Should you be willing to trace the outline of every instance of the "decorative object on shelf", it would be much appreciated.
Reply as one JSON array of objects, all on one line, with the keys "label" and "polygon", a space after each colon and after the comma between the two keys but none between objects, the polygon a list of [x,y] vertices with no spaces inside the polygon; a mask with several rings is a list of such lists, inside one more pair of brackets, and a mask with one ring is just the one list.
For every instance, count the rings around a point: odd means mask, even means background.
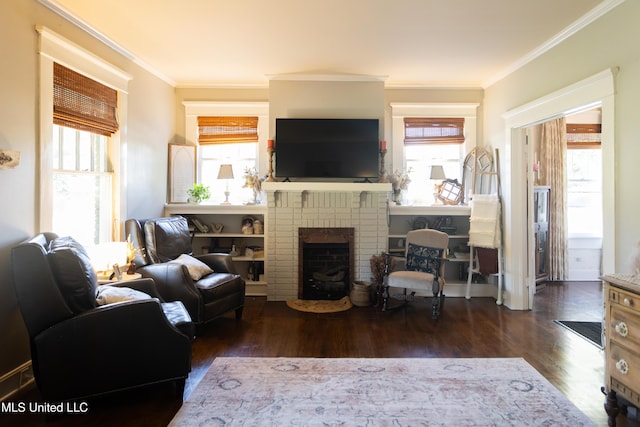
[{"label": "decorative object on shelf", "polygon": [[380,146],[380,179],[377,181],[380,183],[388,183],[389,181],[386,175],[385,161],[385,157],[387,152],[387,142],[384,140],[382,140]]},{"label": "decorative object on shelf", "polygon": [[270,138],[267,142],[268,162],[268,174],[266,180],[265,178],[265,182],[275,182],[276,180],[273,176],[273,155],[275,151],[274,140]]},{"label": "decorative object on shelf", "polygon": [[209,226],[203,223],[196,217],[189,218],[197,230],[201,233],[208,233],[209,231]]},{"label": "decorative object on shelf", "polygon": [[225,205],[230,205],[229,198],[230,192],[228,183],[229,179],[234,179],[233,169],[231,164],[221,164],[218,174],[217,179],[224,179],[226,182],[225,193],[224,191],[225,197],[225,201],[221,204]]},{"label": "decorative object on shelf", "polygon": [[241,225],[242,234],[254,234],[254,218],[252,217],[244,217],[242,220],[242,227]]},{"label": "decorative object on shelf", "polygon": [[0,169],[11,169],[16,167],[19,165],[20,157],[20,152],[12,150],[0,150]]},{"label": "decorative object on shelf", "polygon": [[253,223],[253,228],[254,234],[263,234],[264,232],[264,228],[262,223],[260,220],[256,219]]},{"label": "decorative object on shelf", "polygon": [[458,205],[462,200],[464,195],[462,185],[455,179],[446,179],[442,184],[438,195],[438,199],[442,201],[446,205]]},{"label": "decorative object on shelf", "polygon": [[397,205],[401,205],[403,202],[403,191],[406,191],[410,182],[411,182],[409,175],[411,168],[406,172],[395,171],[393,174],[387,174],[387,182],[390,182],[392,184],[393,194],[393,200]]},{"label": "decorative object on shelf", "polygon": [[210,187],[203,184],[194,183],[191,189],[187,189],[187,193],[189,197],[188,199],[189,203],[198,204],[205,200],[209,199],[210,195]]},{"label": "decorative object on shelf", "polygon": [[414,219],[411,224],[413,230],[429,228],[430,227],[428,219],[425,217],[419,216]]},{"label": "decorative object on shelf", "polygon": [[196,179],[196,145],[177,143],[169,143],[169,203],[189,203],[187,191]]},{"label": "decorative object on shelf", "polygon": [[446,176],[442,165],[432,165],[430,172],[430,179],[437,181],[434,185],[434,194],[433,192],[434,200],[434,204],[438,204],[439,201],[438,196],[440,192],[442,184],[442,181],[446,179]]},{"label": "decorative object on shelf", "polygon": [[224,226],[222,223],[214,223],[212,224],[211,225],[211,232],[217,234],[222,233]]},{"label": "decorative object on shelf", "polygon": [[253,200],[248,204],[260,204],[260,194],[262,190],[261,186],[262,182],[255,168],[251,167],[252,168],[245,168],[244,173],[245,182],[242,188],[248,188],[252,189],[253,193]]},{"label": "decorative object on shelf", "polygon": [[239,255],[238,251],[236,250],[236,246],[237,245],[233,244],[230,252],[229,253],[230,256],[234,257]]}]

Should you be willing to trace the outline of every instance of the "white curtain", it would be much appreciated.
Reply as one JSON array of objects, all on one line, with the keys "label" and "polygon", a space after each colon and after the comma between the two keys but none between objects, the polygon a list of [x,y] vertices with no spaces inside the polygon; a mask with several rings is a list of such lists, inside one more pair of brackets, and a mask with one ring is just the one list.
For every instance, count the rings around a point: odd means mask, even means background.
[{"label": "white curtain", "polygon": [[541,132],[540,155],[541,166],[540,175],[541,184],[550,186],[551,190],[549,207],[550,211],[549,246],[550,253],[549,266],[550,280],[565,280],[568,276],[568,265],[567,246],[568,248],[566,209],[566,152],[567,148],[566,135],[566,122],[564,117],[543,123]]}]

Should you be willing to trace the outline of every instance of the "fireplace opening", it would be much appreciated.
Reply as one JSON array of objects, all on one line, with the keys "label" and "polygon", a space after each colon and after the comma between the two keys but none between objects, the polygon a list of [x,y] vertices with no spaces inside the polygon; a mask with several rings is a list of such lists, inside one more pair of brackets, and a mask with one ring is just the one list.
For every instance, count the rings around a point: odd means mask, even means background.
[{"label": "fireplace opening", "polygon": [[301,299],[312,300],[336,300],[348,295],[350,291],[350,285],[353,281],[353,228],[299,228],[300,261],[298,294]]}]

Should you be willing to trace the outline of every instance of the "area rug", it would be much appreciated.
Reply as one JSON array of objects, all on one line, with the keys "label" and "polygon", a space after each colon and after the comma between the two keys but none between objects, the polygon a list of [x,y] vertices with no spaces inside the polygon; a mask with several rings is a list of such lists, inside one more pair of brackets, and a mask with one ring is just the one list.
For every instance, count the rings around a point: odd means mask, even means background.
[{"label": "area rug", "polygon": [[566,321],[554,320],[554,322],[562,326],[584,338],[601,349],[603,348],[602,343],[602,326],[601,322],[579,321]]},{"label": "area rug", "polygon": [[471,358],[420,359],[416,358],[388,359],[349,358],[345,359],[315,358],[217,358],[171,422],[170,426],[544,426],[594,426],[593,422],[522,358],[475,359]]},{"label": "area rug", "polygon": [[287,306],[291,308],[299,311],[317,313],[329,313],[345,311],[353,307],[353,305],[348,296],[346,296],[339,300],[307,300],[299,299],[286,301]]}]

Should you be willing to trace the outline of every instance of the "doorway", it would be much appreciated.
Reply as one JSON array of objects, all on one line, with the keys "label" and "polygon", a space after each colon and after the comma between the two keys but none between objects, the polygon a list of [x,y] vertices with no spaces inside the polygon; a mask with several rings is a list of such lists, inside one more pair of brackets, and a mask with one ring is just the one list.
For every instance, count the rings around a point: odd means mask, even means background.
[{"label": "doorway", "polygon": [[567,116],[587,108],[601,107],[602,137],[602,194],[603,212],[602,271],[615,271],[615,203],[614,158],[614,80],[616,69],[608,69],[602,72],[541,98],[505,113],[503,117],[505,121],[505,151],[508,155],[503,167],[504,173],[508,180],[503,181],[505,204],[511,208],[505,211],[505,229],[509,233],[505,238],[505,288],[507,292],[506,305],[513,309],[532,309],[535,285],[533,229],[527,218],[533,218],[531,203],[528,203],[533,188],[533,169],[530,164],[533,157],[530,145],[526,145],[526,128],[557,117]]},{"label": "doorway", "polygon": [[[534,227],[536,290],[540,290],[547,281],[579,280],[583,281],[598,280],[601,275],[603,214],[602,199],[601,107],[599,106],[572,113],[555,122],[561,125],[555,129],[551,120],[527,129],[528,142],[532,145],[534,190],[529,202],[534,205],[532,223]],[[542,215],[555,221],[540,221],[539,205],[536,201],[543,190],[553,202],[543,205],[556,211]],[[562,134],[558,134],[558,147],[552,159],[548,154],[554,139],[549,129],[562,130]],[[546,236],[548,229],[556,238],[540,240],[539,236]]]}]

